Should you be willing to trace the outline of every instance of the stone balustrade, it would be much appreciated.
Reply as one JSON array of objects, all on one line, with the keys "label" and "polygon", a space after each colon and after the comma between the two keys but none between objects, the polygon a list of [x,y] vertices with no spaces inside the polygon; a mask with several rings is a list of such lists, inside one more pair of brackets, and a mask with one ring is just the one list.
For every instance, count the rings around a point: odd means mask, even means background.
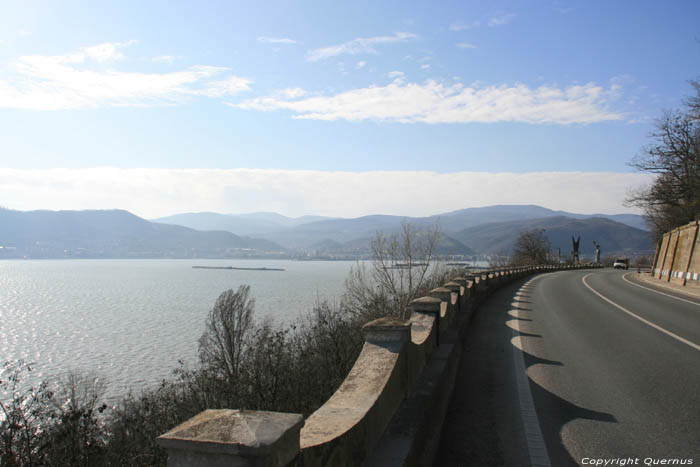
[{"label": "stone balustrade", "polygon": [[363,330],[365,342],[360,354],[345,380],[327,402],[305,420],[300,415],[258,411],[228,410],[207,410],[159,437],[157,443],[168,450],[168,467],[200,466],[205,467],[234,466],[294,466],[305,467],[359,465],[419,465],[432,463],[444,416],[450,397],[462,349],[461,344],[473,312],[492,291],[513,280],[533,273],[586,266],[540,266],[492,270],[458,276],[411,303],[410,319],[381,318],[365,324]]}]

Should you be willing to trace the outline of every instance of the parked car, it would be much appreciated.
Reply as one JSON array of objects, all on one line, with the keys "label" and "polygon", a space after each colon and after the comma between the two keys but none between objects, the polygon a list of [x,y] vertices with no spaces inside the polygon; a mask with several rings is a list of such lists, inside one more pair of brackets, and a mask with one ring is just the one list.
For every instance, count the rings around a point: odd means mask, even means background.
[{"label": "parked car", "polygon": [[629,258],[616,258],[614,259],[613,268],[616,269],[625,269],[625,270],[629,268]]}]

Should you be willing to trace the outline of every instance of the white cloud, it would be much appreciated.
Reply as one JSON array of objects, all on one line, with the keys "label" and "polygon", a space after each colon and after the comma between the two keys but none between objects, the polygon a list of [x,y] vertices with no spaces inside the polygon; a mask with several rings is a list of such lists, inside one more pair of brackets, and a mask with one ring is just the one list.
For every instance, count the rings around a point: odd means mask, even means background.
[{"label": "white cloud", "polygon": [[387,72],[387,76],[391,79],[395,79],[397,78],[401,79],[405,76],[404,72],[395,70],[388,73]]},{"label": "white cloud", "polygon": [[122,43],[108,43],[82,48],[75,52],[64,55],[51,56],[33,55],[20,57],[10,64],[8,78],[0,81],[0,108],[14,108],[38,110],[49,110],[128,106],[144,106],[176,103],[193,96],[203,96],[216,97],[232,95],[249,89],[250,80],[232,75],[226,67],[195,65],[182,70],[166,73],[146,73],[131,71],[119,71],[111,66],[125,57],[120,49],[132,45],[134,41]]},{"label": "white cloud", "polygon": [[535,124],[559,124],[588,123],[622,119],[621,115],[607,109],[616,91],[607,90],[595,84],[573,85],[563,88],[552,86],[529,87],[523,84],[480,87],[466,87],[462,83],[444,84],[429,80],[423,83],[404,83],[400,76],[391,72],[390,77],[399,77],[388,85],[353,89],[333,95],[316,95],[302,99],[282,99],[272,96],[249,99],[237,104],[226,104],[236,108],[264,111],[288,110],[294,113],[294,118],[320,120],[373,120],[406,123],[422,122],[427,123],[520,122]]},{"label": "white cloud", "polygon": [[290,99],[294,99],[299,98],[307,94],[307,92],[301,88],[287,88],[279,91],[279,95],[285,98]]},{"label": "white cloud", "polygon": [[431,67],[431,65],[429,64],[423,64],[419,67],[424,70],[429,70]]},{"label": "white cloud", "polygon": [[104,43],[93,46],[81,48],[79,53],[72,56],[79,57],[79,62],[81,63],[88,59],[94,60],[100,63],[108,62],[118,60],[125,58],[123,54],[119,49],[125,47],[135,44],[137,42],[132,40],[124,43]]},{"label": "white cloud", "polygon": [[230,76],[223,80],[208,82],[205,86],[205,88],[198,91],[191,91],[194,93],[204,95],[210,97],[219,97],[232,95],[251,90],[249,85],[253,82],[245,78],[234,76]]},{"label": "white cloud", "polygon": [[455,44],[458,48],[467,49],[474,49],[478,48],[474,45],[469,43],[463,42]]},{"label": "white cloud", "polygon": [[162,55],[154,57],[151,60],[155,62],[160,62],[165,63],[172,64],[176,58],[176,57],[169,55]]},{"label": "white cloud", "polygon": [[365,67],[367,62],[365,61],[358,61],[356,64],[355,68],[359,70]]},{"label": "white cloud", "polygon": [[449,30],[454,31],[460,31],[475,28],[480,26],[480,21],[474,21],[470,23],[458,22],[454,23],[449,26]]},{"label": "white cloud", "polygon": [[646,184],[652,179],[649,174],[601,172],[543,172],[521,173],[402,171],[335,172],[288,170],[234,169],[138,169],[103,168],[28,170],[0,168],[0,197],[5,207],[22,210],[41,209],[126,209],[142,217],[153,218],[180,212],[207,211],[232,212],[275,211],[287,215],[315,214],[348,217],[382,213],[409,216],[425,216],[468,207],[501,204],[535,204],[554,209],[583,213],[608,213],[631,212],[621,206],[628,189]]},{"label": "white cloud", "polygon": [[310,50],[308,56],[308,61],[317,61],[344,54],[355,55],[366,53],[377,53],[375,46],[382,44],[405,42],[418,37],[414,34],[405,32],[398,32],[391,36],[379,36],[367,38],[357,38],[341,44]]},{"label": "white cloud", "polygon": [[256,39],[260,42],[271,44],[296,44],[297,42],[296,40],[289,38],[277,38],[271,37],[261,36]]},{"label": "white cloud", "polygon": [[502,14],[504,15],[493,16],[488,22],[488,26],[493,27],[498,26],[505,25],[511,22],[517,16],[514,14]]}]

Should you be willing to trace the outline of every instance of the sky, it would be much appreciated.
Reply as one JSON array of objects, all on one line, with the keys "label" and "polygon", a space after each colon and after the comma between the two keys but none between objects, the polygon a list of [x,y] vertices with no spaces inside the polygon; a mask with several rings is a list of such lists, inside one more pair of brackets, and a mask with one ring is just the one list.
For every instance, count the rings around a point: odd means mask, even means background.
[{"label": "sky", "polygon": [[147,219],[195,210],[228,213],[272,211],[291,216],[310,214],[351,217],[377,213],[416,216],[495,204],[533,204],[580,213],[636,212],[622,202],[629,191],[649,183],[651,176],[635,171],[628,163],[649,143],[654,121],[692,92],[687,80],[700,77],[700,1],[628,1],[428,2],[394,1],[141,2],[57,1],[6,2],[0,16],[0,205],[12,209],[127,209]]}]

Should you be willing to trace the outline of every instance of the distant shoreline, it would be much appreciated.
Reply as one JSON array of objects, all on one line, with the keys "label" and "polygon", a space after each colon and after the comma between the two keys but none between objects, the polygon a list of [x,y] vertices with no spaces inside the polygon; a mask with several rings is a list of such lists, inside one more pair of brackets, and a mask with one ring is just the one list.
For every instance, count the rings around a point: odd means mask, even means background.
[{"label": "distant shoreline", "polygon": [[255,267],[250,267],[248,268],[244,267],[222,266],[196,266],[196,265],[191,268],[198,269],[214,269],[235,270],[258,271],[285,271],[285,269],[279,268]]}]

